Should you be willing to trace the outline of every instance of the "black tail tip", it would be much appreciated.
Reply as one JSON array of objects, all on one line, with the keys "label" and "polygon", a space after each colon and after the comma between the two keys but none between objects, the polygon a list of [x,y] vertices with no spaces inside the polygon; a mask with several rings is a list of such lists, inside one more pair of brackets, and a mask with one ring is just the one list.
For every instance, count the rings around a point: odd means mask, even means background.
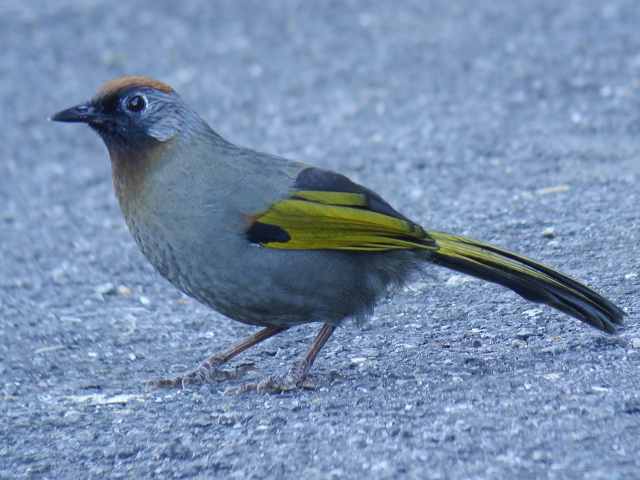
[{"label": "black tail tip", "polygon": [[607,333],[612,334],[618,333],[618,328],[624,324],[624,317],[627,315],[625,311],[613,305],[612,308],[605,314],[602,312],[598,312],[599,314],[586,319],[586,321],[595,327]]}]

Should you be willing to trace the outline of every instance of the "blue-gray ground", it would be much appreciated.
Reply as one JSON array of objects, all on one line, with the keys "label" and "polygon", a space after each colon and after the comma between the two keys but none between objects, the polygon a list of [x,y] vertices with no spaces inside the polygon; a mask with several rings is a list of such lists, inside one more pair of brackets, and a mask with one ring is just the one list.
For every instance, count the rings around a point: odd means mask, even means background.
[{"label": "blue-gray ground", "polygon": [[[330,2],[278,1],[18,2],[0,2],[0,98],[3,122],[0,149],[0,478],[142,478],[154,476],[190,478],[363,478],[633,478],[640,470],[640,302],[640,42],[638,1],[462,1]],[[145,73],[173,84],[218,131],[236,142],[336,169],[381,192],[396,208],[430,228],[463,233],[526,253],[590,283],[630,312],[619,336],[606,336],[547,308],[539,308],[502,289],[433,268],[381,306],[366,326],[345,325],[324,349],[313,371],[317,389],[276,396],[228,396],[221,384],[179,391],[145,391],[142,381],[191,367],[206,355],[251,332],[180,295],[147,265],[126,231],[112,193],[107,153],[90,129],[46,122],[52,112],[89,97],[101,82],[124,73]],[[242,356],[259,367],[253,378],[283,370],[308,346],[317,325],[292,330]]]}]

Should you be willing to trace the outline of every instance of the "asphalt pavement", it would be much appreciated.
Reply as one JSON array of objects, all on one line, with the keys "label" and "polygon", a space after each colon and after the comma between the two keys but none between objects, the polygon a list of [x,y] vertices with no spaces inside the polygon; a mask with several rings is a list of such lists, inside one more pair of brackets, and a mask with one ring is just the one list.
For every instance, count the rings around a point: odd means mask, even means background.
[{"label": "asphalt pavement", "polygon": [[[3,119],[0,156],[0,478],[89,479],[116,478],[423,478],[443,479],[527,478],[640,479],[640,9],[636,0],[584,1],[294,1],[28,1],[0,2],[0,109]],[[226,395],[240,380],[179,390],[149,390],[143,382],[192,367],[206,356],[255,330],[227,319],[177,292],[146,263],[127,231],[112,191],[108,154],[98,137],[86,127],[48,123],[50,114],[88,98],[103,81],[124,74],[147,74],[171,84],[218,132],[237,143],[337,170],[381,193],[395,208],[429,228],[469,235],[522,252],[587,282],[629,312],[623,330],[609,337],[549,308],[527,302],[507,290],[435,267],[426,269],[393,297],[384,300],[366,325],[345,324],[322,351],[311,375],[315,388],[278,395]],[[308,347],[318,325],[291,330],[244,354],[238,362],[254,365],[244,381],[282,372]]]}]

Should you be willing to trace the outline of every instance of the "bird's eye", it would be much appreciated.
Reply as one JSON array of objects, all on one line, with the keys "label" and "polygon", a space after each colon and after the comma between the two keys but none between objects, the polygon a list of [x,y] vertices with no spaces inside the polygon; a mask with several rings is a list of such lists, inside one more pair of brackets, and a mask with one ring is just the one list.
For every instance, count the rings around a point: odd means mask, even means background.
[{"label": "bird's eye", "polygon": [[147,102],[146,98],[142,95],[135,95],[130,97],[126,101],[126,107],[128,111],[135,112],[140,112],[144,110],[147,106]]}]

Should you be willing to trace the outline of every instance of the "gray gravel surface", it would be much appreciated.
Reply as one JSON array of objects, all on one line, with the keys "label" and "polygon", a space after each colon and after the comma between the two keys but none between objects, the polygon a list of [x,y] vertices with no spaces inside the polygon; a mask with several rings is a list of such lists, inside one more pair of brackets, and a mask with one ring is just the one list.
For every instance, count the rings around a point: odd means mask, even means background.
[{"label": "gray gravel surface", "polygon": [[[222,1],[50,2],[0,2],[0,104],[3,122],[0,159],[0,478],[529,478],[627,479],[640,477],[640,231],[640,11],[637,0],[587,1],[407,1],[385,2]],[[338,170],[382,193],[395,207],[431,228],[467,234],[524,252],[590,283],[628,311],[627,324],[618,336],[605,336],[565,316],[530,303],[501,288],[435,268],[428,269],[393,298],[382,303],[366,326],[345,325],[324,349],[313,371],[316,389],[279,395],[225,395],[226,383],[178,391],[146,391],[143,381],[192,367],[207,354],[253,331],[183,297],[151,270],[131,240],[114,199],[106,150],[89,128],[47,123],[52,112],[88,98],[101,82],[124,73],[145,73],[171,83],[217,130],[235,142]],[[248,379],[282,371],[306,348],[318,326],[294,329],[242,356],[258,368]]]}]

